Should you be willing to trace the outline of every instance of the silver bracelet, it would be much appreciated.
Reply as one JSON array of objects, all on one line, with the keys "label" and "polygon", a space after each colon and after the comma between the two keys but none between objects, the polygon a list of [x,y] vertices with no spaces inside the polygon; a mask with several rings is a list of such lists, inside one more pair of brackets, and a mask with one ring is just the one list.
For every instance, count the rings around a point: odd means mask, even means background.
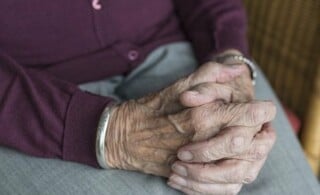
[{"label": "silver bracelet", "polygon": [[95,148],[96,152],[97,161],[101,168],[108,169],[109,167],[107,166],[105,152],[105,140],[108,126],[112,110],[115,105],[116,104],[112,104],[112,105],[107,106],[103,111],[100,118],[98,125],[97,131]]},{"label": "silver bracelet", "polygon": [[233,59],[241,61],[246,64],[249,68],[251,72],[251,74],[252,84],[255,85],[256,83],[257,74],[256,65],[255,63],[247,58],[243,57],[245,56],[238,55],[234,55],[233,57],[232,55]]},{"label": "silver bracelet", "polygon": [[257,74],[257,70],[255,62],[250,60],[247,58],[241,55],[227,54],[228,55],[218,56],[213,58],[212,60],[217,62],[219,63],[223,63],[225,60],[230,58],[235,60],[240,61],[247,65],[249,67],[251,75],[250,75],[252,80],[252,84],[255,85],[256,83]]}]

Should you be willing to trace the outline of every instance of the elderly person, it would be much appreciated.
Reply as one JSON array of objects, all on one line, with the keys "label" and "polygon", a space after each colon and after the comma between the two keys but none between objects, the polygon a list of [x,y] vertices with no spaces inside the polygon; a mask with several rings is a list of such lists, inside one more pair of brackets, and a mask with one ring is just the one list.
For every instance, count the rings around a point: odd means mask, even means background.
[{"label": "elderly person", "polygon": [[[275,117],[275,105],[269,101],[253,101],[253,81],[255,77],[254,63],[250,62],[245,34],[246,21],[244,11],[240,0],[175,0],[149,1],[144,0],[90,1],[44,1],[33,0],[26,2],[11,0],[1,0],[0,5],[0,131],[1,157],[0,168],[1,174],[0,189],[3,194],[103,194],[175,194],[179,191],[189,194],[237,194],[243,185],[254,181],[261,169],[275,141],[275,133],[270,123]],[[278,129],[279,142],[256,183],[244,187],[243,191],[255,194],[266,194],[317,193],[317,186],[281,110],[274,124]],[[265,99],[273,98],[272,92],[260,72],[258,79],[257,95]],[[48,158],[59,158],[65,161],[43,159],[27,156],[6,148],[11,148],[33,156]],[[99,170],[81,164],[104,168]],[[169,178],[167,186],[162,177]],[[141,174],[147,172],[156,176]]]}]

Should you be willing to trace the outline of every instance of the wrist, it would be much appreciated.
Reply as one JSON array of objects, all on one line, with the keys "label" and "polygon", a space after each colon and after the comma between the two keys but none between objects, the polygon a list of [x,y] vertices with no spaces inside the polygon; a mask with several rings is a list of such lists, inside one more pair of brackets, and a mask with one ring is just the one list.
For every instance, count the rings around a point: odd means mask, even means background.
[{"label": "wrist", "polygon": [[121,145],[123,136],[120,134],[123,134],[122,127],[119,126],[119,121],[122,121],[123,124],[125,124],[125,120],[122,120],[123,113],[122,112],[123,109],[120,108],[124,107],[124,105],[122,105],[126,103],[121,103],[123,104],[114,107],[110,116],[110,120],[107,129],[105,137],[105,143],[104,141],[105,147],[105,152],[104,150],[105,156],[105,160],[108,167],[115,168],[121,168],[120,164],[121,164],[120,160],[121,152],[119,151],[123,151],[123,148],[121,148]]},{"label": "wrist", "polygon": [[108,127],[106,136],[105,141],[105,149],[106,163],[109,167],[128,170],[132,170],[132,160],[134,160],[130,157],[130,153],[135,149],[130,147],[131,142],[130,141],[135,135],[134,126],[137,121],[139,121],[139,117],[144,117],[143,113],[137,112],[138,106],[135,100],[129,100],[118,105],[113,108],[110,118],[110,122]]},{"label": "wrist", "polygon": [[105,152],[106,148],[106,138],[108,130],[108,128],[110,125],[110,120],[112,113],[114,109],[114,104],[112,103],[105,107],[105,108],[102,113],[98,124],[97,131],[95,148],[97,161],[101,168],[107,169],[109,167],[107,163],[107,157]]}]

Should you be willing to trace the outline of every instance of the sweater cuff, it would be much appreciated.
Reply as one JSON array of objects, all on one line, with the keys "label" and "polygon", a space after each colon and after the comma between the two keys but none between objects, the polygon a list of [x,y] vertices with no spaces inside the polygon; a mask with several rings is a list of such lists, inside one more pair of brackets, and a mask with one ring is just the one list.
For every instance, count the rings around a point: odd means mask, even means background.
[{"label": "sweater cuff", "polygon": [[216,44],[217,52],[220,53],[228,49],[236,49],[243,53],[244,56],[248,57],[249,53],[248,48],[247,38],[245,33],[244,30],[234,29],[223,29],[215,36],[220,37],[224,36],[222,37],[224,38],[216,39]]},{"label": "sweater cuff", "polygon": [[98,124],[101,114],[106,106],[113,100],[110,98],[104,97],[85,92],[79,90],[72,96],[69,105],[66,117],[64,134],[63,141],[63,160],[73,161],[89,165],[96,167],[99,167],[96,156],[95,151],[95,145],[96,133]]},{"label": "sweater cuff", "polygon": [[211,52],[204,58],[202,62],[204,63],[208,61],[212,60],[212,58],[224,52],[229,49],[235,49],[241,52],[245,57],[250,58],[251,58],[249,52],[247,39],[244,30],[234,29],[221,29],[220,31],[216,33],[216,37],[220,37],[221,38],[216,38],[215,45],[215,50]]}]

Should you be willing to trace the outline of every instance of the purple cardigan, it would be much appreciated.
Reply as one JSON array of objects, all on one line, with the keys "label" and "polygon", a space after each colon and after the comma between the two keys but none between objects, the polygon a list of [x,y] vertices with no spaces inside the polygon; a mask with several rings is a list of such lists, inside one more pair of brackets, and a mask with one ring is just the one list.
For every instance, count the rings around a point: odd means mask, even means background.
[{"label": "purple cardigan", "polygon": [[41,157],[56,158],[97,166],[94,147],[96,129],[99,117],[102,111],[112,99],[83,92],[78,89],[77,84],[101,79],[118,74],[126,74],[142,62],[151,51],[162,44],[184,40],[188,40],[192,42],[197,57],[200,62],[205,61],[209,56],[227,49],[233,48],[248,54],[246,38],[246,19],[241,0],[118,0],[114,1],[92,0],[56,0],[52,1],[34,0],[25,1],[15,0],[0,0],[0,145],[13,148],[28,154]]}]

